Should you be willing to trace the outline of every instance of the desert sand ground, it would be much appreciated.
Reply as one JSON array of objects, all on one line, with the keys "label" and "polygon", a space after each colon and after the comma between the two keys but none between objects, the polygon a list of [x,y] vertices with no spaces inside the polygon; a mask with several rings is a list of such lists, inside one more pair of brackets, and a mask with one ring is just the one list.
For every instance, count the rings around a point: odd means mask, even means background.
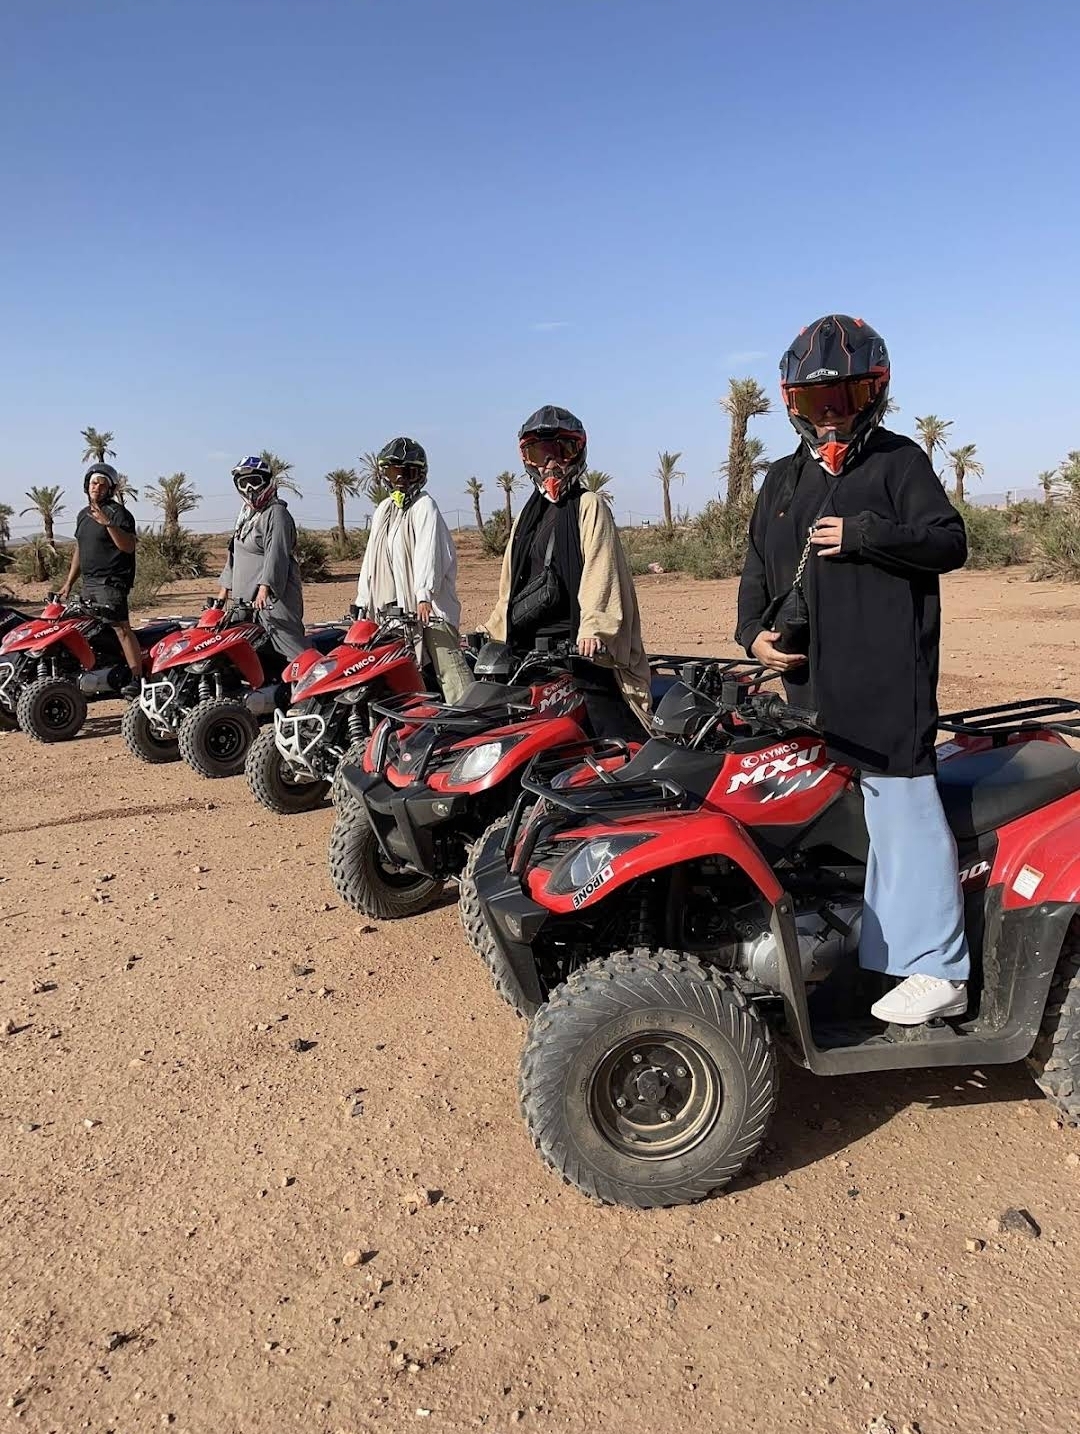
[{"label": "desert sand ground", "polygon": [[[642,1215],[592,1205],[543,1170],[517,1116],[514,1079],[523,1032],[459,937],[452,901],[403,925],[365,923],[340,904],[325,873],[330,808],[287,821],[256,807],[242,779],[203,783],[183,764],[149,769],[130,759],[118,735],[120,704],[97,704],[80,739],[52,749],[0,734],[0,1026],[0,1135],[0,1413],[7,1427],[37,1431],[359,1434],[359,1430],[716,1431],[1044,1431],[1072,1430],[1080,1403],[1080,1169],[1078,1133],[1062,1127],[1021,1066],[822,1081],[787,1066],[769,1147],[731,1193],[696,1207]],[[1033,584],[1018,575],[960,574],[947,582],[942,694],[946,706],[1048,691],[1080,694],[1080,590]],[[662,575],[638,584],[650,648],[730,653],[734,586]],[[495,590],[495,564],[468,557],[461,584],[469,621],[482,620]],[[308,589],[309,618],[339,616],[352,590],[346,579]],[[997,1232],[1007,1206],[1027,1207],[1042,1228],[1039,1239]],[[195,609],[211,582],[174,587],[156,610]]]}]

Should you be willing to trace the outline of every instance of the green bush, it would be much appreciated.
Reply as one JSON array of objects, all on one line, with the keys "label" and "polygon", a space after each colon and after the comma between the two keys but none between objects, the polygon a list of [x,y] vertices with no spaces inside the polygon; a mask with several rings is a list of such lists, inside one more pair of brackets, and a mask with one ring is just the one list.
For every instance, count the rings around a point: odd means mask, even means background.
[{"label": "green bush", "polygon": [[157,597],[163,587],[175,577],[169,564],[161,553],[151,549],[147,551],[140,551],[137,558],[135,583],[129,595],[129,603],[132,608],[142,608],[151,604]]},{"label": "green bush", "polygon": [[341,561],[362,560],[366,550],[369,534],[367,529],[347,530],[344,543],[341,542],[339,535],[335,531],[330,540],[330,551],[334,561]]},{"label": "green bush", "polygon": [[505,551],[509,537],[509,525],[505,511],[501,510],[496,513],[485,523],[481,535],[481,542],[484,553],[490,556],[501,556]]},{"label": "green bush", "polygon": [[163,564],[168,576],[162,582],[206,576],[209,559],[207,539],[181,527],[169,532],[144,528],[138,535],[136,559],[137,579],[144,564],[148,565],[148,572],[157,575]]},{"label": "green bush", "polygon": [[15,577],[24,582],[52,582],[65,576],[70,566],[72,546],[62,547],[48,542],[43,535],[35,535],[13,551],[13,560],[11,571]]},{"label": "green bush", "polygon": [[637,577],[649,571],[649,564],[658,563],[665,572],[686,572],[695,577],[707,579],[729,578],[741,573],[745,558],[751,507],[747,504],[728,505],[713,499],[689,525],[670,531],[662,527],[623,530],[621,536],[629,558],[632,571]]},{"label": "green bush", "polygon": [[978,570],[1000,568],[1024,562],[1027,556],[1028,542],[1023,528],[1011,513],[965,503],[957,505],[965,522],[968,540],[967,568]]},{"label": "green bush", "polygon": [[1050,506],[1045,518],[1032,538],[1033,558],[1032,577],[1037,580],[1056,579],[1072,582],[1080,581],[1080,506],[1069,502]]},{"label": "green bush", "polygon": [[318,533],[302,528],[298,528],[294,553],[302,582],[309,583],[327,581],[332,577],[329,568],[330,551],[328,544]]}]

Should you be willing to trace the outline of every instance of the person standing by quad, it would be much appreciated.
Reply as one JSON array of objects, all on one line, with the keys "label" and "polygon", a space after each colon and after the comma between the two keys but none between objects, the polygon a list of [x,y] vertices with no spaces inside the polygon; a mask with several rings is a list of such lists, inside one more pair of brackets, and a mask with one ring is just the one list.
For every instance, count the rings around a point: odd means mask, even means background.
[{"label": "person standing by quad", "polygon": [[77,515],[74,547],[68,575],[57,596],[66,601],[80,574],[82,595],[114,629],[130,671],[129,681],[121,690],[121,695],[129,699],[137,697],[141,689],[143,654],[129,622],[128,595],[134,583],[136,567],[136,525],[134,517],[117,498],[119,475],[112,465],[103,462],[92,465],[85,474],[83,484],[88,503]]},{"label": "person standing by quad", "polygon": [[269,464],[258,456],[248,456],[235,466],[231,476],[244,504],[236,520],[225,566],[221,574],[218,601],[223,601],[231,594],[236,601],[253,603],[258,620],[267,630],[274,649],[287,660],[292,660],[307,648],[303,619],[304,611],[302,584],[294,554],[297,532],[295,523],[285,503],[277,496],[277,485]]},{"label": "person standing by quad", "polygon": [[969,961],[956,849],[937,790],[935,749],[940,626],[939,575],[962,566],[968,554],[965,529],[924,452],[913,441],[880,428],[888,397],[890,365],[885,343],[863,320],[829,314],[802,331],[781,360],[781,391],[790,420],[801,440],[795,453],[770,466],[751,520],[749,549],[739,591],[737,640],[758,661],[781,670],[791,702],[819,710],[831,758],[859,771],[869,840],[860,952],[862,967],[903,979],[870,1009],[882,1021],[910,1025],[965,1012]]},{"label": "person standing by quad", "polygon": [[446,703],[455,705],[472,679],[461,649],[459,628],[461,608],[456,589],[457,555],[451,533],[432,495],[426,492],[428,461],[424,447],[409,437],[397,437],[385,445],[378,454],[379,473],[392,492],[375,510],[358,582],[356,608],[372,620],[384,606],[395,604],[407,612],[415,610],[424,628],[424,650],[433,665]]},{"label": "person standing by quad", "polygon": [[486,627],[493,639],[507,642],[514,651],[530,650],[539,638],[572,640],[581,655],[593,660],[592,676],[581,683],[594,735],[599,738],[639,737],[650,707],[650,671],[643,646],[635,587],[611,511],[601,495],[581,488],[587,465],[587,434],[581,421],[566,409],[548,404],[526,419],[518,434],[521,459],[535,487],[515,520],[504,556],[498,601]]}]

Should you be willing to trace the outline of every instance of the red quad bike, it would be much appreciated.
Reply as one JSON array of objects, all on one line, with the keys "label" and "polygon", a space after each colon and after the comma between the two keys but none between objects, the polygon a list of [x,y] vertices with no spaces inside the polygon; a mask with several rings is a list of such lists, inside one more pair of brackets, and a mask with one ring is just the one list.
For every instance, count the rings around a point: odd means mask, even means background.
[{"label": "red quad bike", "polygon": [[569,1183],[603,1201],[643,1208],[695,1201],[732,1180],[760,1147],[775,1101],[775,1046],[817,1075],[1028,1060],[1040,1087],[1070,1121],[1080,1120],[1080,758],[1061,738],[1080,736],[1080,704],[1048,697],[943,717],[940,727],[955,736],[940,747],[939,788],[957,843],[972,961],[968,1011],[958,1018],[911,1027],[885,1026],[868,1015],[886,980],[858,969],[857,956],[867,841],[859,789],[850,770],[830,764],[814,717],[758,690],[719,700],[716,716],[730,739],[715,752],[686,748],[656,737],[620,768],[584,786],[560,785],[554,757],[533,762],[509,825],[485,837],[475,866],[475,884],[500,988],[530,1021],[518,1086],[523,1116],[543,1160]]},{"label": "red quad bike", "polygon": [[[13,628],[21,624],[25,624],[31,621],[30,616],[0,603],[0,644],[8,632]],[[0,702],[0,731],[12,731],[17,730],[18,725],[15,713]]]},{"label": "red quad bike", "polygon": [[[269,717],[288,691],[281,680],[285,661],[272,646],[267,630],[258,622],[252,605],[238,602],[225,609],[211,601],[194,627],[161,640],[151,651],[152,667],[144,678],[141,695],[125,712],[121,731],[130,751],[141,760],[157,764],[183,758],[191,768],[206,778],[224,778],[242,773],[248,750],[257,735],[260,721]],[[320,655],[338,645],[345,634],[342,626],[320,625],[307,630],[308,639]]]},{"label": "red quad bike", "polygon": [[[50,594],[40,616],[9,628],[0,643],[0,726],[11,727],[13,719],[26,735],[44,744],[73,739],[87,719],[88,698],[116,698],[131,674],[112,626],[101,617],[94,605],[78,597],[63,602]],[[181,630],[183,618],[160,619],[133,630],[144,652],[166,636]]]},{"label": "red quad bike", "polygon": [[275,710],[273,726],[264,728],[250,748],[244,770],[254,797],[268,810],[285,815],[310,810],[319,804],[331,788],[343,760],[360,761],[373,725],[373,702],[425,692],[425,682],[414,650],[420,620],[395,608],[382,611],[379,622],[360,618],[351,624],[341,644],[325,654],[310,649],[286,666],[282,679],[292,685],[290,706]]},{"label": "red quad bike", "polygon": [[[590,734],[579,679],[586,679],[591,665],[566,642],[535,649],[514,668],[504,643],[487,643],[476,658],[475,681],[455,708],[429,696],[372,705],[382,718],[360,764],[345,763],[341,772],[343,792],[328,848],[330,872],[336,890],[355,911],[382,919],[404,918],[429,907],[438,897],[446,881],[468,870],[469,848],[493,821],[505,819],[520,791],[520,776],[534,756],[559,747],[565,763],[596,745]],[[673,683],[682,657],[652,657],[654,699]]]}]

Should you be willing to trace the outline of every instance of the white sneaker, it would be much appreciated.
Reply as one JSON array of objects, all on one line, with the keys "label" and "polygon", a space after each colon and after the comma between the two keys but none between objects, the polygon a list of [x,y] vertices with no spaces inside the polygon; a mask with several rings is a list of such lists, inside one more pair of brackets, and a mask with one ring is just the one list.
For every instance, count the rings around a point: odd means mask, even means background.
[{"label": "white sneaker", "polygon": [[966,983],[917,974],[901,982],[871,1007],[871,1015],[884,1022],[901,1025],[916,1025],[938,1018],[964,1014],[968,1005]]}]

